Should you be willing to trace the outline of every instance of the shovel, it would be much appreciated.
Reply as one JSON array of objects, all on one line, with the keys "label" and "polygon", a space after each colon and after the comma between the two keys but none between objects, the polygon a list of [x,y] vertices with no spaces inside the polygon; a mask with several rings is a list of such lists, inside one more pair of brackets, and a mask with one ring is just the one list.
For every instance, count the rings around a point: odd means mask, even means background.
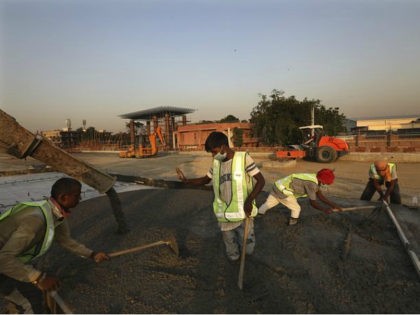
[{"label": "shovel", "polygon": [[107,255],[110,257],[114,257],[130,253],[141,251],[145,249],[162,245],[168,245],[173,252],[178,256],[179,255],[179,251],[178,246],[175,239],[170,239],[166,241],[162,240],[152,243],[135,247],[110,253]]}]

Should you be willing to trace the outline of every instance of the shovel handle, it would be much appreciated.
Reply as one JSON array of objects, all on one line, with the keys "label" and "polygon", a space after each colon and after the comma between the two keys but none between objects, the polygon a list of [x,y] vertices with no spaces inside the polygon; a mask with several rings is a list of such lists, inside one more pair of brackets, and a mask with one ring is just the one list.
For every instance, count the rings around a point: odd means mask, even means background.
[{"label": "shovel handle", "polygon": [[128,249],[123,250],[114,252],[108,254],[109,257],[114,257],[126,254],[143,250],[148,248],[165,244],[169,244],[169,242],[165,241],[159,241],[149,244],[135,247]]},{"label": "shovel handle", "polygon": [[355,206],[357,207],[352,207],[342,208],[342,211],[347,211],[364,210],[368,210],[376,208],[376,206]]},{"label": "shovel handle", "polygon": [[72,312],[71,310],[64,301],[61,297],[57,292],[58,291],[52,290],[54,291],[48,291],[47,294],[51,296],[59,306],[64,313],[65,314],[72,314]]},{"label": "shovel handle", "polygon": [[243,287],[243,279],[245,263],[246,249],[247,237],[248,239],[249,229],[250,219],[248,216],[245,220],[244,234],[243,239],[241,257],[240,266],[238,280],[238,286],[241,291]]}]

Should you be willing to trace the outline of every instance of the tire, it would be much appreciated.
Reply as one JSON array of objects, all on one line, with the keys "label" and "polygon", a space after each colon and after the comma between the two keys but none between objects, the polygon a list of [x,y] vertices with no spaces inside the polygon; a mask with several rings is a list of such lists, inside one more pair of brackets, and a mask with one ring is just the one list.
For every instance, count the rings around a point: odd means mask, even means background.
[{"label": "tire", "polygon": [[322,146],[317,149],[316,156],[316,160],[321,163],[329,163],[335,161],[337,158],[337,152],[332,148],[328,146]]}]

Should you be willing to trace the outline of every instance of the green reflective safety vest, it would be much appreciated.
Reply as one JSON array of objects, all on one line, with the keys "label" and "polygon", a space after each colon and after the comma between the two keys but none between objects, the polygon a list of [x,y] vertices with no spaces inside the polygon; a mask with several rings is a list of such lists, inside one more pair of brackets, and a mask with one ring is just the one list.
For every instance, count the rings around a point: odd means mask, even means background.
[{"label": "green reflective safety vest", "polygon": [[17,258],[24,263],[26,263],[44,254],[48,250],[52,243],[54,236],[54,221],[50,203],[46,200],[42,201],[36,202],[23,202],[18,204],[13,207],[8,209],[0,215],[0,222],[6,218],[13,215],[22,210],[28,207],[36,207],[40,208],[44,216],[46,223],[46,228],[44,238],[42,244],[37,244],[22,254]]},{"label": "green reflective safety vest", "polygon": [[[384,180],[384,178],[379,174],[378,173],[375,167],[374,163],[372,163],[370,167],[370,171],[374,178],[374,179],[379,180]],[[392,173],[396,167],[396,164],[394,163],[388,163],[388,165],[390,168],[390,172],[392,175]]]},{"label": "green reflective safety vest", "polygon": [[[220,176],[221,162],[213,158],[213,188],[215,197],[213,204],[213,209],[218,222],[236,222],[244,220],[246,216],[244,209],[244,205],[247,198],[253,189],[253,178],[247,174],[245,170],[246,162],[246,152],[235,152],[232,162],[231,201],[229,205],[220,198]],[[252,203],[252,209],[251,216],[255,217],[258,212],[254,199]]]},{"label": "green reflective safety vest", "polygon": [[292,174],[288,176],[278,180],[275,182],[275,186],[277,187],[280,192],[287,196],[295,196],[296,198],[305,197],[308,195],[306,194],[300,194],[295,192],[291,186],[291,183],[293,179],[298,179],[306,181],[310,181],[315,183],[318,184],[318,180],[316,176],[316,174],[308,173],[295,173],[297,174]]}]

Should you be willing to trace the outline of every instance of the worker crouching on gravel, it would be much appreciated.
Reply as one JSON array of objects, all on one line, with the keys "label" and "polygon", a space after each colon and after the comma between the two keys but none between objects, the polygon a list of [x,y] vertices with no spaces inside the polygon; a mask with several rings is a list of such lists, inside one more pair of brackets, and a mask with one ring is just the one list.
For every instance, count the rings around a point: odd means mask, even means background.
[{"label": "worker crouching on gravel", "polygon": [[[335,178],[333,171],[329,169],[321,169],[317,174],[305,173],[296,173],[280,179],[275,182],[271,191],[264,204],[261,205],[258,211],[259,214],[264,214],[273,207],[281,203],[289,209],[291,210],[291,214],[288,225],[295,225],[298,221],[299,215],[300,217],[301,208],[296,198],[309,197],[311,206],[327,214],[337,211],[342,211],[341,207],[328,199],[323,195],[320,189],[320,185],[331,185]],[[330,207],[324,207],[316,200],[318,199]]]},{"label": "worker crouching on gravel", "polygon": [[[213,209],[221,229],[228,259],[232,261],[238,260],[240,256],[240,249],[242,245],[246,217],[255,217],[257,214],[257,208],[255,202],[255,198],[265,185],[265,181],[263,176],[253,160],[247,152],[236,152],[229,147],[227,136],[221,132],[212,132],[205,141],[205,150],[213,155],[213,164],[205,176],[193,179],[187,179],[181,171],[177,169],[179,179],[185,183],[196,185],[206,185],[213,179],[213,187],[214,195]],[[246,246],[246,254],[252,254],[255,244],[255,238],[253,225],[253,221],[251,220]]]},{"label": "worker crouching on gravel", "polygon": [[[370,201],[376,191],[380,196],[379,200],[383,200],[387,202],[390,196],[390,202],[394,204],[401,204],[401,198],[397,175],[396,167],[396,163],[388,163],[388,161],[384,159],[376,161],[370,165],[369,172],[369,180],[362,194],[360,199]],[[385,186],[386,190],[384,194],[381,186]]]},{"label": "worker crouching on gravel", "polygon": [[47,200],[36,202],[25,202],[17,204],[0,215],[0,293],[5,300],[9,302],[8,307],[16,312],[33,313],[45,313],[51,310],[45,310],[42,304],[42,292],[58,289],[59,282],[57,278],[40,271],[30,264],[36,258],[46,253],[55,239],[61,246],[79,256],[92,258],[97,263],[109,259],[108,255],[102,252],[95,252],[71,238],[69,227],[66,219],[70,214],[70,209],[75,207],[80,202],[81,182],[71,178],[61,178],[54,183],[51,190],[51,197]]}]

